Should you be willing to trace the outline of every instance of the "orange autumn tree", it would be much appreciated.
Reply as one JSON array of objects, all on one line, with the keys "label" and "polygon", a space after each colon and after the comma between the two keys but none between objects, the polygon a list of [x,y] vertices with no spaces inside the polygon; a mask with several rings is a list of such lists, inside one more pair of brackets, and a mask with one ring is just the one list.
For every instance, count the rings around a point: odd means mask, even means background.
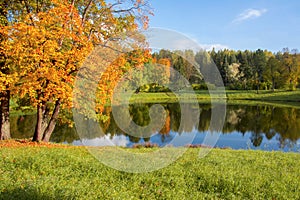
[{"label": "orange autumn tree", "polygon": [[18,82],[20,75],[21,77],[24,73],[17,68],[19,67],[15,65],[14,56],[13,54],[14,46],[10,45],[10,38],[9,36],[10,32],[6,29],[13,24],[23,19],[27,11],[24,5],[22,4],[26,1],[4,0],[0,2],[0,117],[0,140],[4,139],[8,139],[11,137],[10,130],[10,123],[9,119],[10,111],[10,102],[11,98],[14,94],[14,86]]},{"label": "orange autumn tree", "polygon": [[20,87],[17,89],[20,94],[20,98],[26,97],[30,99],[32,106],[37,107],[37,119],[35,131],[33,138],[34,141],[48,141],[55,127],[56,122],[60,109],[71,106],[72,80],[73,75],[81,61],[88,54],[92,47],[85,34],[81,24],[81,20],[73,5],[64,2],[60,3],[53,1],[54,7],[45,12],[40,12],[36,14],[29,14],[21,21],[11,26],[7,27],[10,38],[9,45],[13,46],[12,55],[14,59],[14,63],[25,75],[20,77]]},{"label": "orange autumn tree", "polygon": [[111,102],[113,93],[114,92],[114,88],[118,85],[125,73],[130,72],[132,69],[143,70],[144,64],[149,62],[152,58],[149,50],[141,50],[139,47],[138,49],[122,54],[115,60],[109,66],[101,75],[100,80],[98,84],[98,91],[96,94],[96,112],[101,113],[103,112],[105,104]]},{"label": "orange autumn tree", "polygon": [[[7,35],[4,31],[0,31],[0,44],[1,42],[0,49],[0,107],[0,140],[7,139],[11,138],[10,133],[9,112],[9,107],[10,93],[9,89],[10,85],[14,79],[14,77],[10,77],[11,75],[11,70],[7,67],[8,63],[6,60],[7,56],[4,49],[2,44],[7,41]],[[8,12],[3,4],[0,4],[0,30],[2,30],[2,27],[8,25],[8,21],[7,16]]]},{"label": "orange autumn tree", "polygon": [[169,82],[171,73],[170,69],[171,65],[171,61],[167,58],[162,58],[160,59],[159,59],[157,63],[164,66],[165,68],[165,72],[163,73],[166,77],[168,83]]},{"label": "orange autumn tree", "polygon": [[[148,18],[141,14],[145,11],[142,8],[148,4],[143,1],[116,1],[116,3],[108,4],[104,0],[75,1],[77,0],[67,1],[50,0],[49,3],[49,9],[41,9],[42,11],[36,13],[30,12],[31,8],[23,20],[10,26],[4,27],[9,37],[6,49],[11,50],[6,53],[13,55],[14,63],[25,75],[18,78],[20,78],[18,91],[21,97],[25,97],[29,98],[33,106],[37,107],[37,121],[33,141],[49,141],[51,135],[55,127],[61,109],[68,110],[72,107],[72,93],[75,76],[84,60],[94,47],[112,49],[109,45],[110,40],[118,40],[117,36],[123,32],[136,30],[138,27],[136,20],[137,15],[146,26]],[[116,69],[124,63],[118,63],[121,65],[114,65]],[[118,73],[116,70],[111,73]]]}]

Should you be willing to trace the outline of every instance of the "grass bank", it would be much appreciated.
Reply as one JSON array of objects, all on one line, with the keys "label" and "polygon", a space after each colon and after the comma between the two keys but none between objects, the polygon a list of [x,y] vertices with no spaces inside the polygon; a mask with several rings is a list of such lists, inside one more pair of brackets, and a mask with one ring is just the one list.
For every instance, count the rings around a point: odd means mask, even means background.
[{"label": "grass bank", "polygon": [[[240,104],[240,103],[249,105],[254,104],[267,104],[279,106],[292,106],[300,108],[300,90],[292,91],[287,91],[279,90],[274,92],[270,91],[261,91],[257,94],[256,90],[243,91],[239,90],[227,90],[225,94],[218,94],[218,91],[211,90],[212,95],[207,91],[197,91],[193,94],[188,92],[181,92],[176,95],[180,96],[181,100],[188,102],[196,99],[201,103],[210,103],[212,99],[213,101],[217,101],[221,99],[226,102],[232,104]],[[156,103],[177,102],[178,98],[175,94],[171,93],[139,93],[137,94],[133,94],[130,99],[130,103]]]},{"label": "grass bank", "polygon": [[[181,199],[296,199],[300,199],[300,153],[291,153],[233,150],[227,150],[214,149],[204,158],[198,158],[198,149],[190,149],[177,161],[164,169],[144,174],[133,174],[117,171],[102,164],[89,154],[85,148],[75,147],[68,148],[58,147],[28,147],[24,146],[18,147],[6,147],[0,148],[0,174],[0,199]],[[144,152],[144,149],[132,149],[138,153]]]},{"label": "grass bank", "polygon": [[226,91],[227,99],[232,100],[251,100],[270,101],[275,101],[292,102],[296,102],[300,103],[300,90],[291,91],[279,90],[272,92],[274,91],[265,91],[265,90],[257,92],[257,91],[252,90],[246,91],[228,90]]},{"label": "grass bank", "polygon": [[[224,98],[228,100],[249,100],[270,101],[274,101],[295,102],[300,102],[300,90],[292,91],[279,90],[274,92],[272,91],[259,91],[259,93],[255,90],[226,90],[224,95],[218,95],[218,90],[212,90],[211,92],[212,96],[208,91],[202,90],[204,91],[197,91],[193,94],[189,92],[178,92],[177,94],[184,99],[189,100],[187,99],[192,99],[196,97],[200,100],[209,100],[212,98]],[[173,101],[177,100],[177,96],[172,93],[139,93],[133,95],[130,100],[134,102],[135,101],[143,101],[147,102],[154,101],[152,102],[168,100]]]}]

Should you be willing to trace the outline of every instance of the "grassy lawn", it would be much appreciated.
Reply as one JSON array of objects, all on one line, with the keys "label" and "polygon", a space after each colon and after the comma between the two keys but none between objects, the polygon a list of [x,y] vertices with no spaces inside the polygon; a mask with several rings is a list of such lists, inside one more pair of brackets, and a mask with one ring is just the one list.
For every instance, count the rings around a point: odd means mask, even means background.
[{"label": "grassy lawn", "polygon": [[[178,160],[166,168],[149,173],[139,174],[134,174],[117,171],[102,164],[89,154],[85,148],[79,147],[64,148],[57,146],[50,148],[46,146],[42,147],[0,147],[1,156],[0,165],[0,199],[119,199],[239,199],[300,199],[300,153],[292,153],[273,152],[213,149],[205,158],[198,158],[198,149],[190,149]],[[144,149],[132,149],[140,154]]]},{"label": "grassy lawn", "polygon": [[274,92],[270,91],[259,91],[258,95],[256,91],[243,91],[227,90],[226,93],[228,99],[233,100],[252,100],[271,101],[275,101],[294,102],[300,102],[300,90],[292,91],[285,91],[279,90]]},{"label": "grassy lawn", "polygon": [[[243,104],[247,105],[256,104],[267,104],[279,106],[292,106],[300,108],[300,90],[292,91],[287,91],[279,90],[274,92],[270,91],[259,91],[258,95],[256,90],[252,90],[247,91],[227,90],[225,94],[218,94],[218,90],[212,90],[210,95],[208,91],[196,91],[194,95],[188,92],[184,92],[178,93],[182,101],[195,101],[195,96],[200,103],[210,103],[211,100],[216,101],[222,99],[222,101],[226,100],[227,103],[232,104]],[[167,103],[177,102],[178,98],[172,93],[140,93],[134,94],[129,98],[131,103]]]}]

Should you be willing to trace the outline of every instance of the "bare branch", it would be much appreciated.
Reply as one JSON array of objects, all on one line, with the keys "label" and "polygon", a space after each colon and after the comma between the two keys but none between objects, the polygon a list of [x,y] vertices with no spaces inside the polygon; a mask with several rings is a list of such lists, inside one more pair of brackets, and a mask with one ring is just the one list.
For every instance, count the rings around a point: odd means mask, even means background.
[{"label": "bare branch", "polygon": [[111,10],[114,6],[115,6],[123,4],[120,2],[116,2],[118,3],[115,3],[111,5],[109,5],[111,6],[107,8]]},{"label": "bare branch", "polygon": [[92,2],[92,0],[90,0],[85,8],[83,12],[82,19],[82,24],[83,26],[86,18],[87,12]]},{"label": "bare branch", "polygon": [[110,49],[119,53],[127,53],[123,51],[122,51],[119,49],[117,49],[113,47],[109,46],[105,44],[97,44],[95,45],[99,46]]},{"label": "bare branch", "polygon": [[31,14],[28,3],[26,0],[20,0],[21,3],[24,3],[27,13],[30,17],[31,22],[33,26],[35,26],[34,23],[34,21]]},{"label": "bare branch", "polygon": [[132,14],[131,11],[136,10],[140,8],[141,8],[140,4],[139,6],[134,6],[130,8],[126,9],[116,10],[112,10],[113,13],[122,13],[127,12],[131,14]]}]

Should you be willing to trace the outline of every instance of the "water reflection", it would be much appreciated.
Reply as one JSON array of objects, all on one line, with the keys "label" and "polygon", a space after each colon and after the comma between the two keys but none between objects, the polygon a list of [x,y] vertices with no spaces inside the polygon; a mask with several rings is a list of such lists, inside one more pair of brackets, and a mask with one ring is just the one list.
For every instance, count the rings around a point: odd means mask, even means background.
[{"label": "water reflection", "polygon": [[[258,149],[273,150],[282,149],[288,151],[299,151],[300,147],[300,109],[265,105],[248,106],[242,105],[227,105],[227,110],[225,123],[219,140],[216,146],[223,147],[230,147],[235,149],[260,148]],[[88,131],[89,134],[82,137],[85,142],[90,145],[106,145],[131,146],[137,143],[149,142],[157,144],[161,146],[167,145],[175,136],[179,136],[182,141],[196,133],[193,144],[201,144],[209,129],[211,119],[212,107],[210,104],[206,104],[200,105],[200,121],[196,123],[193,114],[193,110],[188,116],[184,127],[179,129],[181,120],[180,105],[176,103],[162,105],[166,112],[166,120],[164,126],[158,131],[147,135],[140,133],[133,136],[126,133],[118,127],[112,116],[108,121],[99,124],[106,135],[104,136],[99,133],[93,133],[94,129]],[[11,129],[14,138],[22,138],[31,137],[34,129],[35,115],[29,115],[27,116],[12,116]],[[51,139],[54,142],[58,142],[73,143],[77,145],[81,144],[80,140],[74,128],[70,128],[67,126],[57,126]],[[136,124],[140,126],[146,126],[150,123],[149,110],[153,104],[134,104],[129,107],[130,114]],[[86,124],[86,127],[90,127],[99,126],[95,122],[91,122],[95,124]],[[111,109],[109,106],[106,110],[108,115],[111,115]],[[92,123],[88,121],[85,123]]]}]

